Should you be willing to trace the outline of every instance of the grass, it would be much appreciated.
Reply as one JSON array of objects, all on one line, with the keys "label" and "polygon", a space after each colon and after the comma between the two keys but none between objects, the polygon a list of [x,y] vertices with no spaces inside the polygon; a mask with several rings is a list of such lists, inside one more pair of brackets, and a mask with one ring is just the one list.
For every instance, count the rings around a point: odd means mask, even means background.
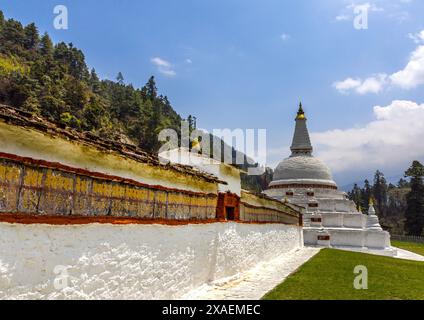
[{"label": "grass", "polygon": [[[424,262],[411,261],[339,250],[329,249],[323,249],[296,272],[290,276],[285,281],[262,298],[266,300],[382,300],[424,300]],[[353,285],[356,275],[353,271],[356,265],[366,266],[368,270],[368,290],[356,290]]]},{"label": "grass", "polygon": [[424,244],[422,243],[418,243],[408,242],[398,241],[392,240],[391,242],[392,246],[407,250],[424,256]]}]

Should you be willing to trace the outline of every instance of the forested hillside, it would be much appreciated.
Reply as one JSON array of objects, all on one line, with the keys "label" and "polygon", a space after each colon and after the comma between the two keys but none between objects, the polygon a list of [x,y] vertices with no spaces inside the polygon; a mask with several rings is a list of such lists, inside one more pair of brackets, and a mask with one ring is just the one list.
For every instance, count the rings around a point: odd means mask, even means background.
[{"label": "forested hillside", "polygon": [[[32,23],[26,26],[13,19],[6,19],[0,10],[0,102],[38,115],[65,126],[82,131],[89,131],[99,136],[136,145],[148,152],[155,153],[160,149],[158,134],[162,129],[171,128],[180,133],[181,117],[173,108],[167,97],[159,94],[153,77],[149,78],[145,86],[138,88],[125,83],[123,75],[119,73],[114,81],[99,79],[94,68],[90,70],[86,64],[83,52],[73,45],[62,42],[54,44],[47,33],[40,35],[36,25]],[[242,176],[242,183],[244,188],[254,191],[260,191],[267,186],[270,174],[269,170],[262,176]],[[235,159],[236,151],[217,138],[211,136],[212,148],[231,148]],[[190,115],[187,120],[192,131],[196,126],[196,118]],[[243,168],[248,168],[246,163]]]},{"label": "forested hillside", "polygon": [[179,129],[181,118],[173,109],[167,97],[158,94],[154,79],[150,78],[143,88],[135,88],[130,84],[125,84],[122,74],[118,73],[116,81],[100,80],[93,69],[88,69],[83,52],[72,45],[63,43],[53,44],[48,34],[40,35],[34,23],[24,26],[19,22],[12,19],[6,19],[0,10],[0,102],[18,108],[23,109],[78,130],[91,131],[99,135],[134,143],[147,151],[153,152],[158,150],[157,133],[164,128]]}]

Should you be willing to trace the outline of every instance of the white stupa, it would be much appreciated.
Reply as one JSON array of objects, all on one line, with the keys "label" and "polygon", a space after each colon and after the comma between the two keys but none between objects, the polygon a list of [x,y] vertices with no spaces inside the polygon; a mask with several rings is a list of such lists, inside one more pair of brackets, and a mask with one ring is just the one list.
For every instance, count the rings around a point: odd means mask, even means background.
[{"label": "white stupa", "polygon": [[305,208],[304,221],[304,239],[305,245],[329,246],[367,252],[374,251],[381,254],[392,255],[396,253],[390,246],[390,234],[381,228],[372,203],[370,205],[370,215],[364,215],[358,211],[354,202],[348,199],[347,194],[339,190],[328,167],[321,161],[312,155],[313,150],[306,123],[307,120],[301,103],[296,118],[296,126],[291,151],[291,156],[280,163],[275,170],[273,179],[265,193],[270,196],[280,200],[286,199],[291,203]]}]

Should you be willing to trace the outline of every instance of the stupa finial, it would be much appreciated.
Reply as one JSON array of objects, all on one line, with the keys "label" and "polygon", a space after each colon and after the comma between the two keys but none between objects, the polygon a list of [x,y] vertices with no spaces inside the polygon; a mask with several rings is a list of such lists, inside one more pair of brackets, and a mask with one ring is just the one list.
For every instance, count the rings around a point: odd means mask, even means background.
[{"label": "stupa finial", "polygon": [[296,120],[303,119],[305,119],[305,114],[303,109],[302,102],[300,102],[299,105],[299,111],[298,109]]},{"label": "stupa finial", "polygon": [[296,124],[295,131],[292,144],[291,146],[292,156],[297,156],[302,155],[304,156],[311,155],[313,149],[310,140],[309,134],[306,123],[305,111],[304,113],[302,102],[300,102],[299,107],[296,118]]}]

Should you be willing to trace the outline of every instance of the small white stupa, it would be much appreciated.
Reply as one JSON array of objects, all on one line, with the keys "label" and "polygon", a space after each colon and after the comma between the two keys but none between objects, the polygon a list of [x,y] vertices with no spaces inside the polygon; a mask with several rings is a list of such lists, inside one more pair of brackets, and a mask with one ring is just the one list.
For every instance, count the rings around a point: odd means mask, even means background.
[{"label": "small white stupa", "polygon": [[372,198],[370,200],[368,214],[366,228],[369,230],[377,230],[382,231],[382,229],[380,225],[378,215],[377,217],[376,212],[374,206],[374,202]]}]

